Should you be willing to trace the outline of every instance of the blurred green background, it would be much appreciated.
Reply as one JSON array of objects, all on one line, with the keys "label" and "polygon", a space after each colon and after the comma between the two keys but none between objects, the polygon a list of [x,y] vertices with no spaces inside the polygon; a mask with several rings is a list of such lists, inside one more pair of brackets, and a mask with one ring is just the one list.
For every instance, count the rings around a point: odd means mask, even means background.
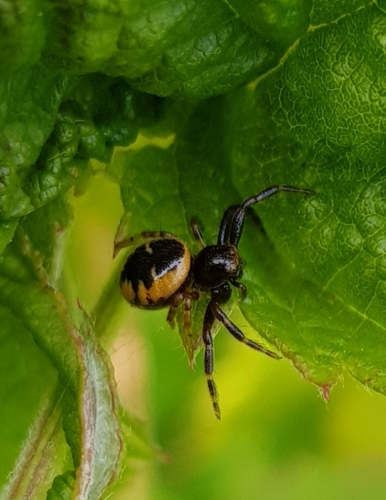
[{"label": "blurred green background", "polygon": [[[366,390],[347,373],[342,381],[333,389],[328,403],[323,400],[317,388],[306,383],[287,360],[274,361],[239,344],[222,329],[216,339],[215,377],[220,394],[223,421],[217,422],[213,414],[202,366],[202,355],[198,355],[196,371],[189,369],[177,332],[170,330],[165,321],[166,311],[150,312],[131,309],[122,298],[122,308],[117,314],[115,338],[109,337],[106,345],[112,356],[121,400],[130,412],[148,428],[156,451],[154,460],[132,459],[128,465],[128,479],[113,495],[114,499],[129,498],[158,500],[229,499],[342,499],[386,499],[386,400],[384,396]],[[122,212],[118,186],[102,174],[94,176],[86,195],[74,199],[75,222],[69,232],[67,267],[76,287],[76,293],[86,308],[91,310],[111,272],[120,272],[112,259],[113,237]],[[245,331],[249,330],[244,319],[237,317],[237,324]]]}]

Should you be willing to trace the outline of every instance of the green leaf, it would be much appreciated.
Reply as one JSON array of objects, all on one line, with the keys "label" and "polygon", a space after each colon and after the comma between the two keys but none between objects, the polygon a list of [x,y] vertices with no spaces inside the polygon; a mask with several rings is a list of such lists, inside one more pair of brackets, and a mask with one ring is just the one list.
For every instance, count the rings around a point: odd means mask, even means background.
[{"label": "green leaf", "polygon": [[0,224],[0,254],[2,253],[4,249],[12,239],[14,234],[14,232],[17,226],[17,220],[15,220],[6,222]]},{"label": "green leaf", "polygon": [[182,2],[178,0],[171,0],[162,3],[152,0],[134,3],[127,15],[126,22],[120,36],[120,48],[108,64],[105,70],[110,74],[127,76],[136,88],[162,96],[174,94],[191,97],[204,97],[221,93],[241,84],[270,67],[278,57],[280,53],[275,44],[267,40],[241,19],[237,11],[228,4],[214,0]]},{"label": "green leaf", "polygon": [[2,35],[0,41],[0,66],[1,74],[10,73],[15,70],[24,65],[30,66],[39,60],[44,45],[46,32],[46,3],[42,0],[29,1],[21,0],[5,0],[0,7],[0,22],[2,29],[1,31]]},{"label": "green leaf", "polygon": [[41,149],[52,129],[60,100],[68,84],[68,79],[59,71],[54,71],[43,64],[39,63],[32,68],[21,69],[9,75],[3,74],[0,79],[0,99],[3,104],[0,115],[0,122],[4,135],[0,150],[1,167],[0,172],[0,218],[5,220],[23,215],[30,212],[33,208],[28,191],[39,189],[39,186],[31,186],[31,181],[26,179],[27,168],[36,161]]},{"label": "green leaf", "polygon": [[[253,178],[261,184],[288,183],[296,185],[305,183],[316,191],[316,197],[305,201],[283,200],[262,206],[259,212],[281,258],[276,265],[272,261],[265,271],[251,269],[250,281],[258,285],[252,292],[243,309],[256,328],[267,331],[269,336],[292,359],[308,379],[322,386],[331,386],[345,367],[365,384],[381,392],[385,392],[384,365],[382,352],[384,324],[384,256],[383,238],[385,209],[383,172],[386,135],[379,130],[385,118],[383,108],[386,73],[378,61],[385,53],[381,44],[385,15],[375,4],[333,24],[309,33],[279,71],[265,80],[253,90],[239,93],[242,99],[232,102],[233,146],[231,154],[235,160],[234,178],[240,190],[245,193]],[[249,262],[253,254],[250,245],[246,250]],[[253,174],[252,165],[258,163],[260,169]],[[347,31],[356,33],[355,38],[347,37]],[[309,57],[315,62],[311,65],[304,64]]]},{"label": "green leaf", "polygon": [[[153,0],[125,2],[117,0],[107,4],[103,1],[86,2],[80,7],[77,2],[67,2],[65,9],[59,4],[54,6],[49,53],[66,61],[66,66],[78,74],[100,71],[113,76],[124,76],[138,89],[164,96],[174,94],[192,97],[203,97],[224,92],[247,81],[273,65],[282,56],[282,49],[272,37],[260,32],[261,26],[248,21],[245,9],[235,6],[214,0],[183,2],[179,0],[170,0],[161,3]],[[310,6],[306,5],[294,9],[296,18],[286,29],[286,42],[293,41],[305,27],[304,22]],[[261,17],[257,8],[255,18]]]},{"label": "green leaf", "polygon": [[312,24],[316,25],[324,23],[330,23],[335,21],[345,15],[350,15],[362,7],[369,6],[373,3],[369,0],[330,0],[320,0],[314,3],[313,9],[310,16]]},{"label": "green leaf", "polygon": [[96,75],[75,79],[58,70],[52,72],[48,60],[27,70],[22,70],[0,80],[0,98],[8,103],[2,116],[6,138],[0,150],[2,165],[0,169],[0,219],[5,220],[25,215],[64,194],[72,185],[82,189],[91,172],[88,162],[90,157],[103,162],[109,161],[114,146],[127,145],[135,140],[141,126],[151,125],[158,120],[162,111],[153,97],[144,97],[135,92],[123,81]]},{"label": "green leaf", "polygon": [[[112,374],[106,354],[96,341],[91,322],[85,314],[81,314],[82,324],[79,332],[70,321],[64,297],[52,288],[46,269],[50,267],[53,245],[60,219],[62,223],[67,221],[66,208],[58,203],[55,207],[46,207],[33,213],[18,229],[14,241],[3,254],[0,270],[0,284],[1,322],[4,327],[2,341],[4,353],[9,352],[2,363],[3,397],[4,412],[2,421],[4,429],[8,429],[19,410],[19,400],[23,401],[23,419],[16,419],[15,434],[7,435],[7,453],[4,457],[3,483],[11,468],[12,472],[3,490],[4,498],[22,496],[27,489],[38,496],[49,489],[55,476],[72,471],[76,478],[71,488],[85,498],[98,498],[118,473],[123,444],[116,415],[117,405]],[[68,489],[68,483],[56,482],[54,487],[58,495],[58,488]],[[41,230],[38,223],[43,221],[47,224]],[[45,250],[45,254],[39,253],[39,247]],[[15,386],[18,391],[9,391]],[[43,482],[38,477],[46,477]],[[7,392],[14,395],[6,397]]]},{"label": "green leaf", "polygon": [[[233,8],[240,16],[244,22],[269,40],[273,40],[285,50],[296,40],[306,32],[309,24],[310,18],[319,7],[320,1],[313,4],[310,0],[273,0],[269,2],[258,2],[251,0],[231,0],[230,4]],[[325,12],[327,5],[325,5],[320,11]],[[340,2],[340,8],[339,12],[342,12],[342,3]],[[334,2],[329,2],[329,5]]]},{"label": "green leaf", "polygon": [[[178,169],[175,158],[173,148],[165,149],[150,146],[137,152],[125,151],[118,151],[115,155],[109,169],[123,172],[120,181],[122,202],[126,212],[125,223],[129,225],[130,229],[133,234],[139,233],[147,227],[153,226],[159,230],[165,230],[169,227],[186,239],[189,233],[188,225],[183,212],[183,206],[181,202],[178,181]],[[136,217],[135,211],[141,213],[141,218]]]}]

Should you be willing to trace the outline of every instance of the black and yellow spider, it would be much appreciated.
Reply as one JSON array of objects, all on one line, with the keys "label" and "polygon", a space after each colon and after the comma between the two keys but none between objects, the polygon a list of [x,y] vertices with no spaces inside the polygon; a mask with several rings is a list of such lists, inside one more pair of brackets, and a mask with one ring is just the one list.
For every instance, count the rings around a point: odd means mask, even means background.
[{"label": "black and yellow spider", "polygon": [[[245,337],[241,331],[226,315],[221,306],[228,302],[232,294],[231,286],[238,288],[244,298],[246,294],[246,288],[238,281],[242,275],[243,263],[238,251],[238,246],[242,233],[247,209],[282,191],[297,193],[314,194],[311,190],[284,185],[276,185],[267,188],[261,192],[248,198],[240,204],[231,206],[225,211],[220,225],[216,245],[205,245],[202,234],[197,222],[192,218],[191,225],[192,233],[200,248],[198,255],[192,256],[187,244],[169,232],[145,232],[140,235],[140,243],[128,257],[121,272],[120,283],[122,294],[129,303],[140,308],[151,309],[169,307],[168,322],[172,323],[177,308],[182,304],[185,327],[189,328],[192,301],[196,301],[205,294],[210,294],[210,298],[204,317],[202,331],[202,338],[204,349],[204,366],[208,387],[216,417],[220,420],[220,409],[218,401],[218,393],[213,379],[214,355],[212,330],[215,320],[219,321],[237,340],[273,358],[278,358],[277,354],[270,351],[258,343]],[[137,236],[119,243],[119,248],[134,245]]]}]

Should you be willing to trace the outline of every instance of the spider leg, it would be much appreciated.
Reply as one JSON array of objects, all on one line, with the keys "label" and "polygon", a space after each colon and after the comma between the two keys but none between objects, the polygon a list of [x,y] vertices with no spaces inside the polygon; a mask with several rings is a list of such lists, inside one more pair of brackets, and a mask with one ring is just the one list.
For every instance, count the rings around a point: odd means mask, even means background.
[{"label": "spider leg", "polygon": [[267,349],[260,344],[252,340],[247,338],[241,331],[227,316],[222,310],[219,305],[219,304],[212,300],[209,305],[214,317],[223,324],[226,329],[239,341],[258,351],[263,353],[274,359],[280,359],[280,356],[273,352]]},{"label": "spider leg", "polygon": [[217,388],[213,378],[214,360],[214,352],[213,337],[211,331],[215,318],[210,303],[207,308],[204,318],[203,330],[204,356],[204,367],[208,388],[212,402],[213,407],[216,418],[220,420],[221,418],[221,413],[219,405],[219,398]]},{"label": "spider leg", "polygon": [[170,327],[174,329],[175,327],[175,318],[179,305],[183,302],[184,298],[182,293],[178,293],[173,296],[171,303],[170,301],[169,309],[166,320]]},{"label": "spider leg", "polygon": [[200,248],[200,250],[206,246],[201,229],[200,230],[199,224],[196,218],[192,218],[190,222],[190,228],[192,232],[194,238],[198,244]]},{"label": "spider leg", "polygon": [[183,328],[185,332],[189,335],[191,335],[191,318],[192,302],[199,300],[199,293],[195,290],[191,288],[191,283],[189,283],[189,286],[184,287],[184,289],[176,293],[172,298],[169,304],[169,310],[167,316],[167,321],[169,325],[173,328],[175,327],[175,318],[177,311],[182,303],[182,308]]},{"label": "spider leg", "polygon": [[239,290],[240,294],[240,300],[245,300],[247,294],[247,290],[246,286],[239,282],[234,279],[229,279],[230,283]]},{"label": "spider leg", "polygon": [[235,214],[239,208],[239,205],[233,205],[228,208],[224,213],[223,217],[221,221],[218,235],[217,244],[220,245],[229,243],[230,239],[230,233],[233,226],[233,222]]},{"label": "spider leg", "polygon": [[188,332],[189,335],[191,335],[191,318],[192,300],[190,296],[186,296],[183,303],[183,325],[184,331]]},{"label": "spider leg", "polygon": [[168,232],[164,231],[145,231],[141,233],[134,236],[122,239],[115,239],[114,246],[113,258],[115,258],[121,250],[125,248],[134,247],[140,244],[146,243],[146,242],[158,237],[163,238],[170,238],[175,239],[174,235]]},{"label": "spider leg", "polygon": [[[287,186],[279,183],[277,186],[271,186],[245,200],[237,207],[233,214],[233,218],[227,222],[231,224],[231,228],[227,229],[227,234],[229,234],[229,244],[237,246],[238,245],[243,231],[246,208],[261,202],[282,191],[286,191],[292,193],[314,194],[314,192],[309,189],[298,188],[293,186]],[[221,232],[221,225],[220,227],[220,234]]]},{"label": "spider leg", "polygon": [[278,193],[283,191],[297,193],[309,194],[311,195],[316,193],[312,190],[285,185],[275,185],[267,188],[257,194],[252,196],[244,201],[241,206],[245,209],[254,204],[259,203]]},{"label": "spider leg", "polygon": [[185,294],[185,295],[183,299],[183,328],[187,335],[192,335],[192,301],[194,301],[198,300],[197,294],[193,292]]}]

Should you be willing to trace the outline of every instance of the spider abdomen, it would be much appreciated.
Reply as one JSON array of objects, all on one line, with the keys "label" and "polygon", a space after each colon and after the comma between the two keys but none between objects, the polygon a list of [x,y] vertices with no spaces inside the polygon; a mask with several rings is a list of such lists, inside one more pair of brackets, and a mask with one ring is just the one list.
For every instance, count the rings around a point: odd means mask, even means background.
[{"label": "spider abdomen", "polygon": [[189,274],[191,263],[191,254],[186,244],[177,238],[169,234],[167,237],[157,236],[136,248],[128,258],[121,272],[120,283],[122,294],[128,302],[136,306],[146,308],[159,308],[168,305],[169,300],[185,282]]},{"label": "spider abdomen", "polygon": [[228,280],[237,278],[241,275],[242,263],[237,249],[234,245],[226,244],[220,245],[211,245],[204,247],[194,259],[193,270],[194,281],[201,287],[210,289],[219,286]]}]

